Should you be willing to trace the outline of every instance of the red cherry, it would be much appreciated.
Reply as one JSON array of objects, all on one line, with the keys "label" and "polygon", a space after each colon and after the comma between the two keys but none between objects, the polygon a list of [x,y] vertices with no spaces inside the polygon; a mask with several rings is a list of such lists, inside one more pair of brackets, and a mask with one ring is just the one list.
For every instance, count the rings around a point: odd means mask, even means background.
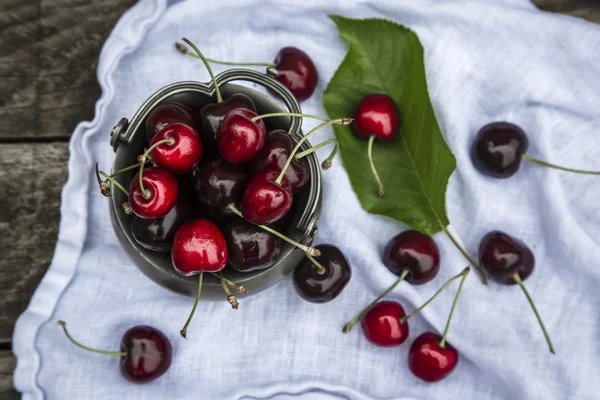
[{"label": "red cherry", "polygon": [[276,79],[289,89],[292,93],[299,101],[303,101],[309,98],[313,93],[318,82],[318,72],[311,58],[303,51],[294,47],[285,47],[280,50],[275,59],[275,67],[279,73]]},{"label": "red cherry", "polygon": [[230,163],[235,164],[243,163],[253,158],[260,150],[264,144],[266,135],[266,128],[261,118],[254,123],[251,119],[258,115],[251,110],[239,108],[232,111],[225,117],[219,129],[217,139],[217,145],[219,152],[224,160]]},{"label": "red cherry", "polygon": [[288,213],[292,205],[292,190],[291,186],[285,177],[282,177],[281,183],[276,182],[281,172],[270,170],[262,170],[250,180],[247,186],[242,199],[241,211],[245,219],[257,225],[268,225],[275,222],[280,219]]},{"label": "red cherry", "polygon": [[217,272],[223,269],[228,261],[228,253],[226,241],[218,227],[213,223],[207,220],[200,219],[186,222],[179,229],[175,235],[173,242],[172,253],[172,260],[175,270],[182,275],[189,276],[197,274],[201,272]]},{"label": "red cherry", "polygon": [[439,249],[432,237],[421,233],[415,230],[407,230],[393,237],[387,244],[384,250],[383,261],[388,269],[397,276],[401,276],[404,271],[408,269],[409,273],[406,277],[405,280],[414,285],[418,285],[426,283],[432,280],[437,276],[440,266],[440,256]]},{"label": "red cherry", "polygon": [[180,174],[190,172],[201,160],[203,153],[203,146],[199,136],[195,130],[186,124],[178,123],[173,123],[164,128],[155,135],[151,142],[151,147],[161,140],[172,139],[175,141],[173,144],[163,143],[151,150],[151,155],[154,162],[159,166],[175,174]]},{"label": "red cherry", "polygon": [[218,130],[222,122],[228,113],[238,108],[244,108],[255,112],[256,108],[252,100],[244,94],[237,93],[219,103],[211,103],[203,106],[194,112],[194,116],[199,127],[199,131],[203,144],[207,147],[212,148],[216,147]]},{"label": "red cherry", "polygon": [[395,102],[390,96],[382,94],[370,94],[363,98],[356,109],[355,113],[353,126],[355,135],[361,139],[367,139],[372,135],[383,141],[388,141],[393,139],[398,134],[399,128],[399,111]]},{"label": "red cherry", "polygon": [[146,142],[150,144],[155,134],[167,126],[173,123],[182,123],[192,125],[193,123],[193,119],[188,109],[181,105],[176,103],[169,104],[163,104],[154,108],[146,120]]},{"label": "red cherry", "polygon": [[145,193],[142,193],[139,180],[139,172],[134,176],[131,182],[129,192],[129,204],[133,212],[139,217],[149,219],[153,219],[165,217],[171,210],[176,202],[178,194],[178,182],[175,176],[169,172],[161,168],[145,168],[142,177]]},{"label": "red cherry", "polygon": [[362,319],[361,324],[365,337],[372,343],[378,346],[388,347],[400,345],[408,339],[409,331],[409,327],[407,322],[400,322],[400,318],[406,316],[404,308],[399,303],[392,301],[383,301],[378,303],[369,309]]},{"label": "red cherry", "polygon": [[458,363],[459,359],[459,352],[447,342],[441,348],[440,343],[442,337],[431,332],[427,332],[420,335],[413,343],[410,348],[408,358],[408,364],[411,371],[416,377],[428,382],[436,382],[442,380],[452,372]]}]

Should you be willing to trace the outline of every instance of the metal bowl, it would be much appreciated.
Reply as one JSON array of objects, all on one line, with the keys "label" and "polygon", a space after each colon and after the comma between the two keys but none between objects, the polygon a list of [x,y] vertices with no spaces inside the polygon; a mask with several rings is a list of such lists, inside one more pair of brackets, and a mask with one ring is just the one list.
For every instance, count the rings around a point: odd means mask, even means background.
[{"label": "metal bowl", "polygon": [[[190,107],[196,107],[215,101],[213,84],[189,81],[175,83],[162,88],[147,99],[129,122],[126,118],[121,119],[111,132],[111,144],[116,153],[113,165],[113,171],[136,163],[138,155],[143,152],[145,136],[145,121],[150,112],[159,104],[174,102]],[[125,213],[122,205],[128,198],[119,190],[113,187],[110,208],[112,224],[122,246],[138,268],[148,277],[159,285],[179,293],[194,297],[197,292],[197,277],[183,277],[173,269],[170,254],[153,252],[142,247],[136,242],[131,233],[132,216]],[[242,93],[250,97],[255,104],[259,114],[288,111],[294,113],[300,113],[301,109],[295,97],[271,75],[243,69],[232,69],[220,74],[216,78],[224,100],[236,93]],[[302,192],[295,196],[289,225],[283,233],[294,240],[307,245],[311,243],[317,230],[322,201],[322,187],[320,171],[316,155],[313,153],[306,157],[310,172],[310,182]],[[233,281],[244,285],[251,295],[274,284],[295,268],[304,257],[304,253],[283,240],[280,254],[273,266],[267,269],[241,273],[225,267],[223,271],[224,276]],[[273,129],[285,129],[296,143],[302,136],[300,117],[274,117],[264,121]],[[204,274],[202,298],[206,299],[223,298],[223,293],[219,280],[209,274]],[[288,107],[287,111],[271,98],[255,90],[227,82],[237,80],[245,80],[263,85],[278,95]],[[135,171],[118,175],[117,181],[128,188]],[[307,140],[302,147],[303,151],[311,147]]]}]

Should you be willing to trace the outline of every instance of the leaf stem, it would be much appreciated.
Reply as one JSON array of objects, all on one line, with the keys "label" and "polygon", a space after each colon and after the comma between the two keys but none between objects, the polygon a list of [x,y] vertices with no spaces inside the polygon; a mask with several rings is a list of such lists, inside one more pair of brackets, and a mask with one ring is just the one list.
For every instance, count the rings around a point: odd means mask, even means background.
[{"label": "leaf stem", "polygon": [[445,347],[446,340],[449,330],[452,318],[460,295],[465,281],[471,269],[467,267],[463,272],[461,281],[453,302],[451,309],[445,328],[442,338],[439,344],[440,347],[443,348]]},{"label": "leaf stem", "polygon": [[203,55],[200,51],[191,41],[186,38],[181,39],[188,44],[196,53],[196,57],[201,59],[205,65],[205,66],[208,71],[214,86],[218,104],[223,101],[223,99],[220,90],[211,67],[210,66],[207,59]]},{"label": "leaf stem", "polygon": [[186,338],[187,333],[187,329],[193,317],[197,307],[201,294],[201,292],[203,284],[203,272],[202,270],[199,274],[198,290],[194,304],[190,314],[184,326],[180,331],[180,335],[184,338]]},{"label": "leaf stem", "polygon": [[600,175],[600,171],[583,170],[564,167],[544,161],[531,157],[525,154],[522,157],[523,160],[531,162],[540,165],[560,170],[570,172],[582,174]]},{"label": "leaf stem", "polygon": [[468,253],[460,244],[454,236],[450,232],[446,226],[445,228],[442,224],[442,229],[444,232],[450,239],[454,245],[469,262],[477,271],[483,284],[487,286],[488,282],[486,275],[478,264]]},{"label": "leaf stem", "polygon": [[80,348],[87,351],[105,355],[122,357],[127,356],[127,352],[116,352],[100,350],[89,347],[82,344],[75,340],[69,333],[66,327],[66,322],[59,320],[57,323],[62,329],[65,335],[68,339],[70,341],[75,345]]},{"label": "leaf stem", "polygon": [[375,139],[375,135],[371,135],[368,142],[368,158],[370,165],[371,170],[376,181],[378,185],[378,193],[379,197],[381,197],[385,196],[384,188],[375,166],[374,163],[372,153],[373,143]]}]

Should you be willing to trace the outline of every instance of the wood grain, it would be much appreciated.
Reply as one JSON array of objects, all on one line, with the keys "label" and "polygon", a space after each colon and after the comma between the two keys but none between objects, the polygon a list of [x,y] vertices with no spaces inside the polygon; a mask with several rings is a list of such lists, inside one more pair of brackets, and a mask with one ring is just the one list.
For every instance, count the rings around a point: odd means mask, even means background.
[{"label": "wood grain", "polygon": [[20,398],[19,393],[13,388],[12,379],[13,372],[16,366],[16,360],[10,350],[0,350],[0,399],[5,400],[16,400]]},{"label": "wood grain", "polygon": [[531,0],[540,9],[552,12],[563,13],[582,18],[595,22],[600,22],[600,1],[596,0]]}]

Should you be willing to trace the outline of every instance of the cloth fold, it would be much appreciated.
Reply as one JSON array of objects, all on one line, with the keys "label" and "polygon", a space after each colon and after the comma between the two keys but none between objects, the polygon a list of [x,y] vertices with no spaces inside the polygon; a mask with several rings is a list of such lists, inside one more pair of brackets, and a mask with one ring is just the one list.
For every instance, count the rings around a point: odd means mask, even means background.
[{"label": "cloth fold", "polygon": [[[121,18],[101,52],[97,76],[103,91],[93,121],[79,124],[70,143],[69,179],[62,193],[60,233],[52,264],[15,329],[14,350],[18,360],[14,383],[25,399],[360,399],[591,399],[597,396],[600,352],[599,333],[600,236],[599,187],[596,176],[573,175],[526,163],[512,179],[496,180],[482,176],[472,166],[468,152],[478,128],[496,119],[517,123],[529,134],[531,156],[575,168],[600,169],[600,114],[600,26],[579,19],[543,12],[520,0],[484,1],[467,0],[377,1],[306,0],[300,3],[260,0],[210,2],[141,0]],[[423,45],[429,91],[443,134],[458,162],[446,195],[451,229],[473,255],[481,239],[489,230],[500,229],[525,241],[536,255],[536,270],[526,282],[557,348],[557,356],[549,354],[535,318],[519,288],[491,284],[486,288],[473,276],[467,280],[447,340],[460,351],[461,361],[451,376],[434,386],[417,380],[406,367],[409,344],[425,330],[442,332],[456,289],[447,290],[418,317],[411,319],[409,341],[398,348],[382,349],[368,343],[358,327],[345,336],[340,328],[360,309],[391,284],[395,278],[383,265],[380,257],[387,240],[407,227],[396,221],[364,212],[353,193],[339,156],[324,174],[324,208],[316,243],[331,243],[341,248],[353,267],[353,278],[343,293],[334,302],[319,305],[305,302],[296,295],[289,277],[261,294],[240,299],[240,310],[234,311],[224,302],[201,302],[185,342],[177,335],[193,301],[161,288],[146,278],[125,255],[111,226],[106,199],[99,195],[92,170],[96,160],[106,170],[113,161],[108,132],[121,117],[130,117],[150,94],[173,81],[210,79],[201,61],[177,53],[173,44],[184,35],[194,41],[208,57],[231,60],[272,60],[281,46],[294,45],[311,55],[321,75],[316,93],[301,106],[306,113],[325,115],[320,96],[348,49],[327,14],[359,18],[375,17],[392,19],[416,31]],[[66,320],[73,335],[88,346],[116,350],[122,334],[132,325],[147,324],[162,330],[173,342],[173,364],[164,376],[146,385],[134,385],[122,379],[116,359],[75,350],[55,324],[58,319]],[[388,298],[399,301],[409,310],[423,303],[444,282],[464,268],[467,262],[442,233],[435,236],[442,255],[441,271],[434,281],[422,286],[400,285]],[[316,133],[313,144],[332,137],[331,129]],[[304,121],[305,132],[317,123]],[[214,65],[216,73],[228,67]],[[317,152],[322,160],[328,149]]]}]

